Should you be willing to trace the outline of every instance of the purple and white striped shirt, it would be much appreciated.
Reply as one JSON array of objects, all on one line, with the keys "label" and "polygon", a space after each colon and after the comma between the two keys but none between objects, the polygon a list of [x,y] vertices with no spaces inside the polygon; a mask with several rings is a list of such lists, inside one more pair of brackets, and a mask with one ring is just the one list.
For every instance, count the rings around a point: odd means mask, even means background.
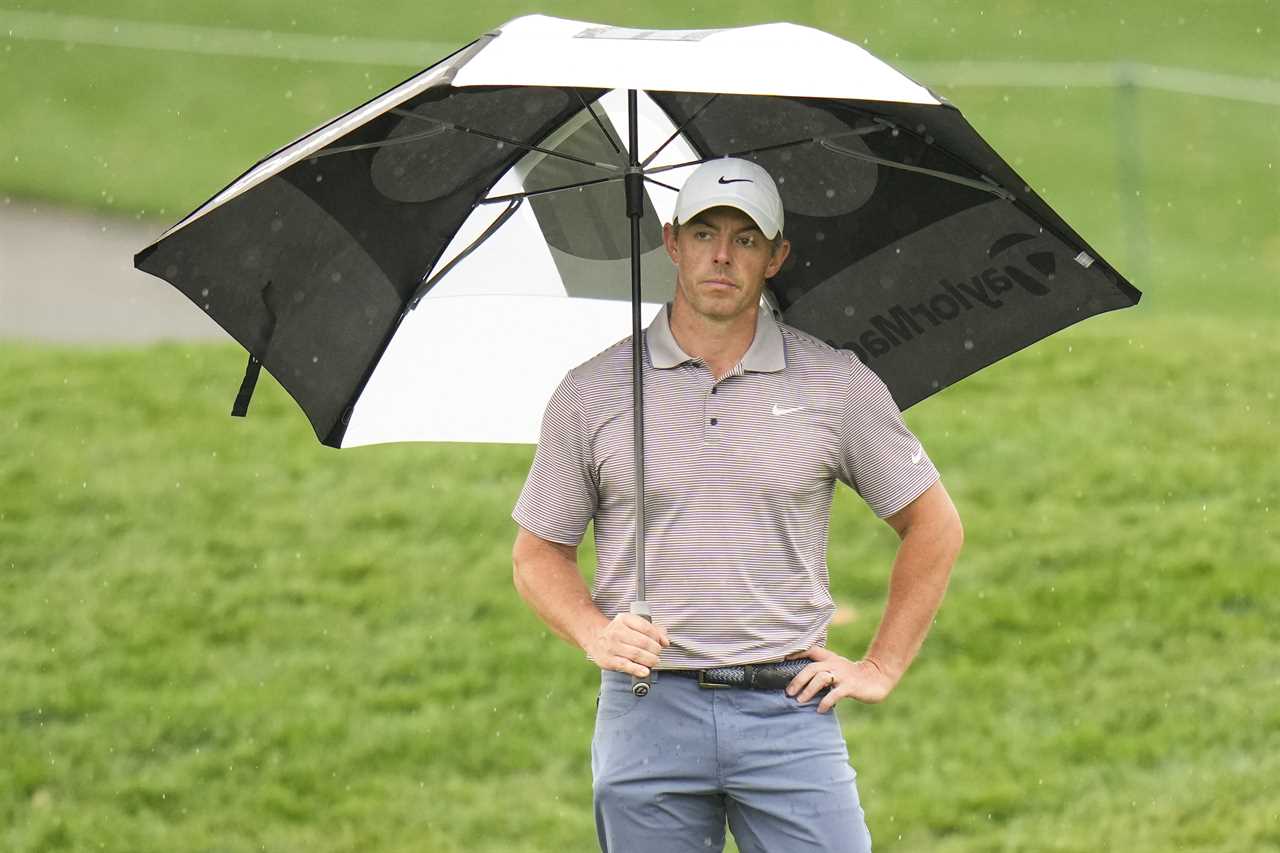
[{"label": "purple and white striped shirt", "polygon": [[[666,305],[647,328],[643,371],[645,426],[646,591],[654,622],[667,629],[673,644],[662,651],[659,668],[697,668],[772,660],[826,641],[826,627],[834,611],[826,559],[831,504],[836,479],[853,487],[881,519],[902,509],[939,478],[938,472],[906,425],[883,382],[849,351],[837,350],[758,309],[755,337],[740,363],[718,383],[705,363],[682,352],[671,334]],[[512,515],[519,526],[548,541],[577,546],[593,518],[598,561],[591,598],[607,618],[628,610],[636,592],[630,336],[569,372],[548,403],[532,468]]]}]

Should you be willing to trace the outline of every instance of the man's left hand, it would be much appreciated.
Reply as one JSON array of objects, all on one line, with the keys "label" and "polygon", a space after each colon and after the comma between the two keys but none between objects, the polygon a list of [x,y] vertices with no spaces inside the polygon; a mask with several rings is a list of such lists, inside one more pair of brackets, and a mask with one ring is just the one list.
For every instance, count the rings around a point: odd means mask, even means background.
[{"label": "man's left hand", "polygon": [[848,697],[871,705],[883,701],[895,685],[895,681],[873,660],[865,658],[855,661],[850,660],[820,646],[813,646],[806,650],[789,655],[786,659],[811,658],[814,662],[799,672],[786,687],[788,696],[796,696],[800,703],[807,703],[822,689],[832,687],[818,705],[817,713],[826,713],[839,701]]}]

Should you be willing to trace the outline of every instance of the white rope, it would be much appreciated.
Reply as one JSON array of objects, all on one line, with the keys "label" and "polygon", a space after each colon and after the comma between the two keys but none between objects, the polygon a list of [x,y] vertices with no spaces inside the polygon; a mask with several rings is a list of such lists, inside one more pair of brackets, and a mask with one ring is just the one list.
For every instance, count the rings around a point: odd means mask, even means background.
[{"label": "white rope", "polygon": [[464,44],[359,38],[313,34],[198,26],[69,15],[50,12],[35,13],[0,9],[0,29],[11,38],[79,44],[230,56],[402,67],[423,68],[454,51]]},{"label": "white rope", "polygon": [[[462,46],[462,42],[450,43],[366,38],[186,25],[0,9],[0,28],[9,38],[218,55],[382,66],[421,69]],[[1130,85],[1143,88],[1280,106],[1280,80],[1233,75],[1183,68],[1124,62],[939,62],[900,60],[910,75],[938,88],[969,87],[1097,88]]]},{"label": "white rope", "polygon": [[1003,87],[1068,88],[1113,87],[1128,85],[1192,95],[1199,95],[1280,106],[1280,80],[1256,78],[1183,68],[1124,62],[1039,63],[996,62],[904,62],[915,78],[927,80],[941,87]]}]

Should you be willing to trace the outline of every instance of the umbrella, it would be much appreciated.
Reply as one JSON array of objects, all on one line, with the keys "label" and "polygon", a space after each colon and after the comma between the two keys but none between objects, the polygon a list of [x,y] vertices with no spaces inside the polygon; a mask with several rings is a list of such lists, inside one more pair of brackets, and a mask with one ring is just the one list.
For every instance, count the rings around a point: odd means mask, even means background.
[{"label": "umbrella", "polygon": [[[903,409],[989,364],[1085,317],[1135,304],[1141,295],[1070,227],[988,146],[954,106],[855,45],[814,29],[786,24],[703,30],[635,30],[534,15],[513,20],[404,82],[264,158],[135,257],[137,267],[173,283],[249,350],[249,366],[233,413],[244,413],[260,365],[296,399],[323,444],[336,447],[405,440],[536,442],[542,407],[568,369],[632,332],[638,404],[641,323],[673,295],[675,274],[661,246],[660,222],[669,220],[679,185],[697,163],[722,155],[753,159],[774,175],[784,204],[791,257],[769,286],[769,304],[780,320],[857,355],[883,379]],[[643,415],[636,409],[638,564],[643,602]]]}]

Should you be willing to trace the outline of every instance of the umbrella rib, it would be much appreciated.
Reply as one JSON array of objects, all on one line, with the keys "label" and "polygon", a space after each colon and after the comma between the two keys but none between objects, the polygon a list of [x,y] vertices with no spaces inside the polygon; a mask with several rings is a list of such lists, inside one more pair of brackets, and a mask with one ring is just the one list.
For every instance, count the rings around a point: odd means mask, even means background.
[{"label": "umbrella rib", "polygon": [[672,133],[659,147],[642,161],[640,165],[642,170],[646,167],[690,124],[714,101],[719,97],[719,93],[715,93],[700,107],[692,114],[678,127]]},{"label": "umbrella rib", "polygon": [[622,155],[622,150],[604,125],[602,121],[594,110],[593,106],[587,103],[578,89],[574,87],[573,91],[586,111],[590,114],[606,140],[617,154]]},{"label": "umbrella rib", "polygon": [[[759,148],[699,159],[651,169],[643,173],[644,178],[655,183],[661,183],[649,177],[654,174],[700,164],[719,157],[734,157],[747,154],[814,142],[815,138],[804,138]],[[503,202],[515,198],[530,197],[603,183],[622,180],[624,176],[594,179],[559,186],[502,195],[484,199],[480,203],[487,204]],[[660,185],[678,192],[678,189],[666,184]]]},{"label": "umbrella rib", "polygon": [[662,182],[645,175],[644,180],[675,192],[679,193],[679,188],[673,186]]},{"label": "umbrella rib", "polygon": [[482,199],[479,204],[490,204],[531,197],[604,183],[620,181],[624,179],[623,174],[615,177],[600,178],[587,180],[564,185],[501,195]]},{"label": "umbrella rib", "polygon": [[507,208],[498,215],[494,220],[476,239],[452,259],[441,269],[428,278],[425,274],[423,280],[415,290],[409,301],[407,310],[414,310],[425,295],[434,285],[441,278],[445,275],[489,238],[504,223],[515,213],[522,203],[522,198],[513,198]]},{"label": "umbrella rib", "polygon": [[393,109],[388,112],[408,118],[431,122],[445,128],[505,143],[517,147],[593,167],[615,172],[623,171],[619,165],[593,161],[523,142],[507,137],[430,117],[418,115],[402,109]]},{"label": "umbrella rib", "polygon": [[830,151],[888,167],[927,175],[987,192],[1007,200],[1014,200],[1014,195],[994,182],[976,180],[936,170],[910,165],[845,148],[830,140],[852,135],[862,136],[890,129],[885,125],[859,128],[833,135],[805,138],[722,154],[711,157],[651,169],[646,172],[646,176],[658,173],[700,164],[719,157],[737,157],[815,142]]},{"label": "umbrella rib", "polygon": [[440,134],[448,128],[442,126],[423,132],[374,142],[327,148],[315,153],[311,159],[373,148],[389,147],[389,146],[414,142]]},{"label": "umbrella rib", "polygon": [[989,183],[923,167],[915,166],[852,150],[836,144],[827,139],[818,139],[818,143],[827,150],[861,160],[893,168],[927,175],[990,193],[1006,200],[1014,200],[1014,195],[994,182]]},{"label": "umbrella rib", "polygon": [[644,174],[648,175],[697,165],[723,157],[740,157],[744,155],[757,153],[819,141],[812,137],[808,137],[756,148],[715,155],[685,162],[650,169]]}]

